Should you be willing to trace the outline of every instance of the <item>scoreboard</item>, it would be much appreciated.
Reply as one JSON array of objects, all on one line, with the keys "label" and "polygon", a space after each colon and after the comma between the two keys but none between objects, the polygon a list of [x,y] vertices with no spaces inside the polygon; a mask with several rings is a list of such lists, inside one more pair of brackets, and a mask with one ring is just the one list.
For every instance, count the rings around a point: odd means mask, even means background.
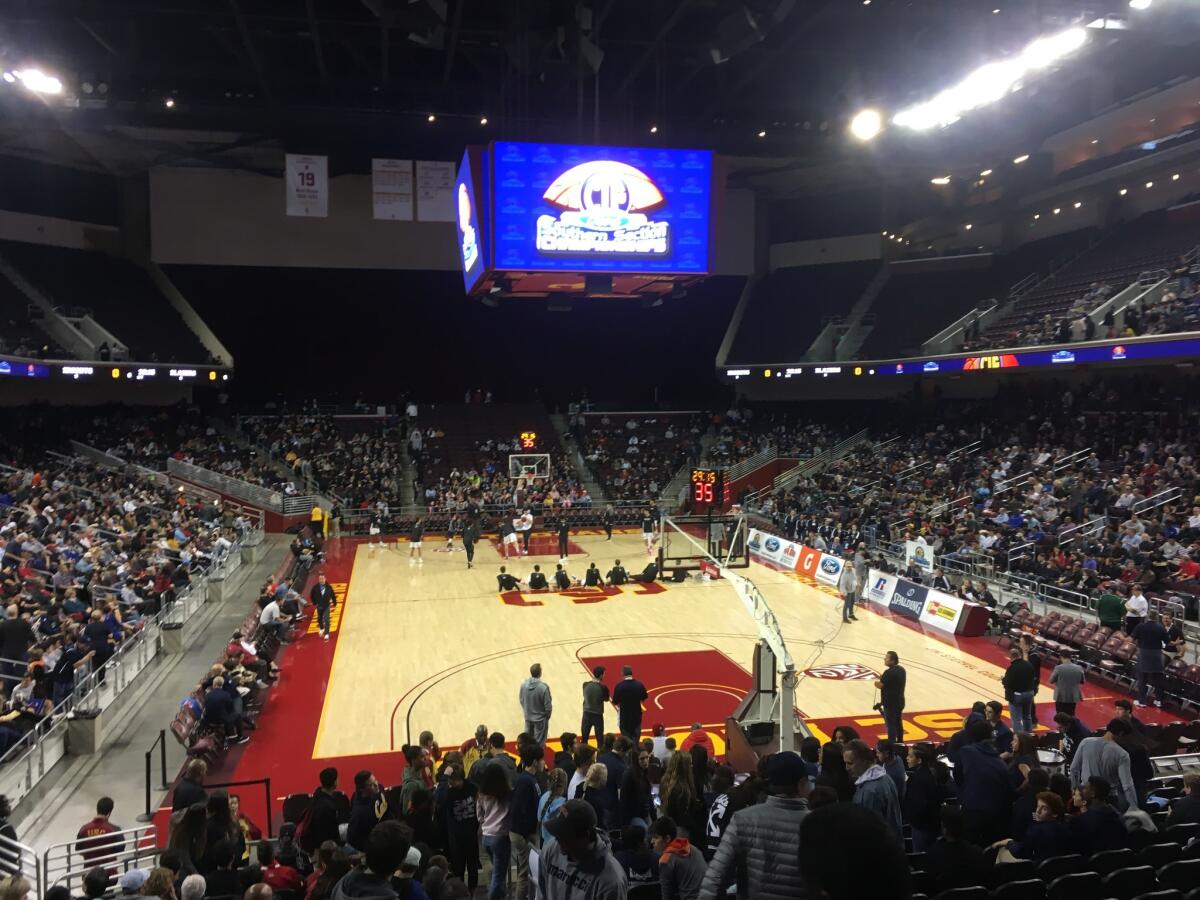
[{"label": "scoreboard", "polygon": [[713,469],[693,468],[691,474],[692,496],[693,505],[697,507],[714,507],[720,509],[727,505],[728,499],[723,469]]}]

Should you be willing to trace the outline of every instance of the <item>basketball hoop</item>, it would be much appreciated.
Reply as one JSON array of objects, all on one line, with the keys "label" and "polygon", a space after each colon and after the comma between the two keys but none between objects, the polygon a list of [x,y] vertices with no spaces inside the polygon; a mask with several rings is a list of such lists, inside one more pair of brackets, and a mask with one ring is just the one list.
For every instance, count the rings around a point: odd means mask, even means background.
[{"label": "basketball hoop", "polygon": [[536,453],[532,454],[509,454],[509,478],[518,482],[518,486],[550,478],[550,455],[546,453]]}]

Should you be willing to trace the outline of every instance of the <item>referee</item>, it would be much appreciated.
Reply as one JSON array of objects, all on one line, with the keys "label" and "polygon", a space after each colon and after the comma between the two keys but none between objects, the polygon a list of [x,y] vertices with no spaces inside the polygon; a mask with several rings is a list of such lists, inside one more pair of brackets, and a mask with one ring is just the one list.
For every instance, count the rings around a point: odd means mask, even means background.
[{"label": "referee", "polygon": [[557,525],[558,546],[561,561],[567,561],[569,554],[569,525],[565,513],[560,513]]}]

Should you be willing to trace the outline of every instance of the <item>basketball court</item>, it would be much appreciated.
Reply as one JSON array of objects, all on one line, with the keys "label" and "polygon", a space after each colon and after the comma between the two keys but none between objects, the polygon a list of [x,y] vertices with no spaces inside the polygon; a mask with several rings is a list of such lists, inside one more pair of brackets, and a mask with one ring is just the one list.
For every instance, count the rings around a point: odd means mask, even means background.
[{"label": "basketball court", "polygon": [[[479,723],[505,734],[510,747],[524,726],[516,694],[532,663],[540,662],[555,703],[550,728],[552,746],[561,732],[581,730],[581,685],[594,665],[605,665],[610,688],[619,680],[621,666],[630,664],[649,691],[642,728],[660,724],[680,741],[694,721],[710,728],[719,753],[724,750],[723,723],[751,686],[752,655],[759,632],[731,585],[723,580],[649,583],[558,592],[498,591],[496,577],[501,564],[524,581],[535,563],[551,573],[557,561],[556,541],[535,532],[531,556],[504,561],[495,542],[477,544],[474,569],[467,569],[464,552],[446,552],[444,538],[426,538],[423,563],[409,562],[409,545],[403,541],[372,549],[362,540],[329,541],[325,570],[341,600],[334,614],[332,640],[324,643],[312,627],[286,650],[282,682],[274,689],[254,739],[234,761],[237,778],[270,774],[274,797],[312,789],[319,769],[336,765],[346,779],[359,768],[371,768],[384,784],[399,783],[404,762],[398,751],[428,729],[445,749],[469,739]],[[908,673],[905,737],[908,741],[946,739],[956,731],[972,702],[1003,697],[999,682],[1008,657],[990,638],[954,638],[875,608],[860,608],[857,623],[841,623],[841,601],[828,586],[753,561],[746,571],[773,607],[801,678],[795,693],[800,714],[812,732],[824,741],[837,723],[853,724],[868,741],[885,736],[873,681],[882,668],[884,651],[895,649]],[[610,542],[600,530],[573,532],[568,571],[578,578],[593,561],[605,573],[619,557],[629,571],[639,571],[648,561],[640,531],[618,531]],[[1111,717],[1111,696],[1089,684],[1081,713],[1089,723]],[[1042,721],[1051,716],[1051,691],[1045,684],[1039,697]],[[616,730],[616,711],[608,710],[605,727]]]}]

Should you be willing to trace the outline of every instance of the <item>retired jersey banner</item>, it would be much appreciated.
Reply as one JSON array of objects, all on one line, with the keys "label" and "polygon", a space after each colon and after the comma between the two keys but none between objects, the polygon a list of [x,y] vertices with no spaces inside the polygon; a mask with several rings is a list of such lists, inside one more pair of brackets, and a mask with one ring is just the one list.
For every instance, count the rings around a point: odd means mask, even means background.
[{"label": "retired jersey banner", "polygon": [[290,216],[311,217],[328,217],[328,187],[327,156],[287,154],[285,158],[286,198],[286,214]]},{"label": "retired jersey banner", "polygon": [[454,197],[455,189],[456,165],[452,162],[417,160],[416,165],[417,219],[423,222],[454,222],[456,218]]}]

